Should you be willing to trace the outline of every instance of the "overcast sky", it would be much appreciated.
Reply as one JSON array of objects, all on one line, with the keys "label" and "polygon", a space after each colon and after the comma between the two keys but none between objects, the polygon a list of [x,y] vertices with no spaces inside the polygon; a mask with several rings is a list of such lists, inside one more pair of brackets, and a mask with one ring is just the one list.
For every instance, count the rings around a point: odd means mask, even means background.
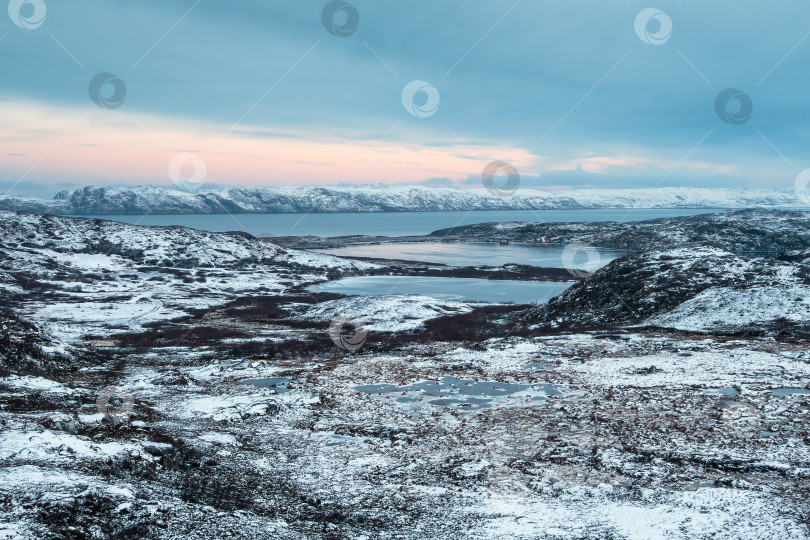
[{"label": "overcast sky", "polygon": [[[0,24],[0,185],[3,193],[51,195],[60,188],[81,185],[170,184],[172,175],[213,185],[269,185],[391,183],[428,183],[436,185],[480,185],[481,172],[491,160],[506,160],[521,173],[521,187],[792,187],[797,173],[810,166],[806,148],[810,135],[810,5],[806,0],[748,1],[663,1],[652,5],[634,0],[411,1],[353,0],[347,5],[322,1],[110,0],[12,0]],[[737,89],[726,105],[717,109],[717,97],[729,88]],[[97,78],[95,97],[90,83],[101,72],[117,76]]]}]

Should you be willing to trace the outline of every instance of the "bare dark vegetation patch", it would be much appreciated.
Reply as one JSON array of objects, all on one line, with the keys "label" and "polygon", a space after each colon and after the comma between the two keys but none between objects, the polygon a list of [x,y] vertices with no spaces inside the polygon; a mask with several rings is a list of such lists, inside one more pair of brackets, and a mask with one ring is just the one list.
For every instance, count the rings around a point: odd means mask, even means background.
[{"label": "bare dark vegetation patch", "polygon": [[187,325],[175,322],[176,323],[149,323],[145,332],[132,332],[117,334],[111,337],[118,343],[119,347],[137,351],[145,351],[151,348],[187,346],[192,345],[196,347],[215,346],[225,339],[242,339],[250,337],[245,331],[223,325],[204,324],[196,325]]},{"label": "bare dark vegetation patch", "polygon": [[20,317],[8,308],[0,309],[0,374],[40,375],[48,373],[54,374],[75,368],[71,359],[59,354],[43,352],[43,348],[47,343],[47,339],[36,325]]}]

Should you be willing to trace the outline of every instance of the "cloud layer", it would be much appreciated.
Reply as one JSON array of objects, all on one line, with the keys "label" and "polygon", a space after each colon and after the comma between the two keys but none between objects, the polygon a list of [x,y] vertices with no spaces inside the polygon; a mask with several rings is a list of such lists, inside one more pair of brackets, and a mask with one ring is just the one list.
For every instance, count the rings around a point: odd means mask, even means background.
[{"label": "cloud layer", "polygon": [[[37,20],[38,0],[21,4],[21,19],[9,17],[0,24],[0,132],[0,183],[22,190],[35,185],[133,183],[168,183],[168,165],[178,152],[193,152],[207,163],[210,183],[265,185],[320,183],[423,182],[465,185],[477,182],[484,167],[492,160],[509,161],[522,173],[522,187],[643,187],[683,185],[757,187],[790,187],[798,172],[810,165],[803,147],[810,113],[806,66],[810,57],[806,2],[787,0],[768,5],[754,2],[671,3],[651,12],[625,2],[429,2],[387,3],[358,0],[334,12],[333,27],[324,24],[325,2],[268,2],[245,0],[233,6],[206,0],[170,0],[115,3],[93,0],[69,3],[48,2],[44,19]],[[121,88],[107,83],[92,97],[87,90],[98,73],[113,73],[125,86],[124,100],[117,103]],[[729,88],[739,89],[744,99],[730,99],[718,109],[717,97]]]}]

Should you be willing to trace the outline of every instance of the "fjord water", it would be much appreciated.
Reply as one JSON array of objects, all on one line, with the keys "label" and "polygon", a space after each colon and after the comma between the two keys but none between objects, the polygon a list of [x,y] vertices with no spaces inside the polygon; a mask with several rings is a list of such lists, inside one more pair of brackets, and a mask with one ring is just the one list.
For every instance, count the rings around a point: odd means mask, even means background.
[{"label": "fjord water", "polygon": [[[314,236],[329,237],[359,235],[398,237],[424,235],[440,229],[489,222],[534,222],[538,223],[636,221],[666,217],[687,216],[723,211],[715,209],[588,209],[581,210],[348,213],[158,215],[84,216],[149,226],[182,226],[214,232],[243,231],[256,236]],[[494,303],[541,304],[565,291],[573,283],[487,280],[481,279],[374,276],[349,278],[315,285],[309,290],[339,293],[352,296],[370,296],[390,294],[418,294],[446,300]],[[459,266],[519,264],[551,268],[563,268],[562,248],[558,246],[528,245],[499,245],[495,243],[473,243],[466,242],[359,246],[326,251],[345,256],[403,259]],[[581,270],[594,271],[623,253],[610,250],[599,250],[596,258],[592,253],[578,253],[570,264]]]},{"label": "fjord water", "polygon": [[441,229],[488,222],[507,222],[520,221],[544,223],[619,221],[638,221],[665,217],[688,216],[723,211],[719,209],[585,209],[576,210],[413,212],[258,214],[154,215],[133,215],[81,216],[149,226],[182,226],[214,232],[243,231],[256,236],[315,236],[328,237],[358,235],[395,236],[423,235]]},{"label": "fjord water", "polygon": [[458,267],[483,265],[495,267],[510,264],[518,264],[548,268],[564,268],[568,265],[591,273],[627,252],[616,250],[602,249],[585,252],[572,253],[574,259],[566,263],[563,259],[564,246],[536,244],[514,244],[502,245],[496,242],[431,242],[429,243],[410,243],[368,244],[312,251],[352,258],[358,257],[367,258],[393,259],[441,264]]},{"label": "fjord water", "polygon": [[571,286],[573,282],[508,281],[468,278],[457,278],[402,276],[366,276],[364,277],[351,277],[319,284],[308,287],[309,292],[330,292],[353,296],[370,296],[396,294],[418,294],[442,300],[469,302],[530,304],[541,304],[562,293]]}]

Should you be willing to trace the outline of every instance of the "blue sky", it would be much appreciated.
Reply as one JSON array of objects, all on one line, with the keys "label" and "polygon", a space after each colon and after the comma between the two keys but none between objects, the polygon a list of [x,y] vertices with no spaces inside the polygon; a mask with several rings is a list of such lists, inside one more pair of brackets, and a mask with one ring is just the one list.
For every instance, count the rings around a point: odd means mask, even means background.
[{"label": "blue sky", "polygon": [[[522,187],[641,187],[670,186],[790,188],[797,174],[809,166],[805,149],[809,127],[810,4],[797,0],[770,3],[669,1],[652,4],[618,0],[582,1],[402,2],[355,0],[335,14],[337,26],[355,9],[360,22],[349,36],[332,35],[321,22],[326,1],[240,1],[236,6],[212,0],[77,1],[13,0],[9,16],[0,20],[0,142],[0,189],[6,193],[52,195],[58,188],[82,185],[171,184],[169,165],[178,154],[196,156],[206,164],[205,181],[211,185],[265,185],[365,183],[382,182],[480,186],[481,170],[492,160],[505,160],[520,170]],[[101,108],[88,97],[89,81],[101,72],[117,75],[126,85],[125,102],[117,109]],[[717,113],[714,99],[727,88],[740,89],[754,104],[750,118],[739,126],[724,122]],[[425,81],[439,97],[438,108],[420,116],[406,110],[401,93],[411,81]],[[661,13],[636,32],[635,19],[648,7]],[[661,21],[671,21],[672,33],[661,37]],[[426,95],[414,95],[417,113]],[[728,110],[733,115],[739,103],[731,101]]]}]

